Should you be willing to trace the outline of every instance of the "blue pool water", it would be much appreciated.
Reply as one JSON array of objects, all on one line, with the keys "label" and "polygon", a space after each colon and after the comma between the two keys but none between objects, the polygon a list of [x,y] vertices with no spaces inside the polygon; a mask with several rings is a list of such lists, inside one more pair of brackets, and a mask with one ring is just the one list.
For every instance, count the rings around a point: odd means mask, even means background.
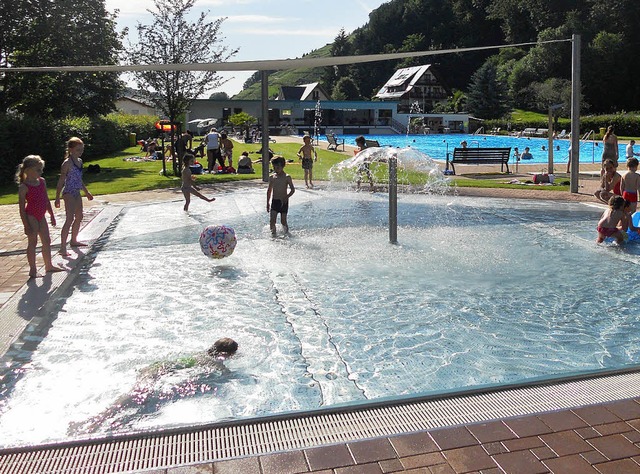
[{"label": "blue pool water", "polygon": [[[447,153],[453,153],[453,149],[460,146],[461,141],[466,140],[469,147],[512,147],[518,147],[520,152],[523,152],[525,147],[529,147],[533,156],[533,160],[520,162],[534,164],[548,164],[548,152],[542,150],[542,146],[548,149],[548,138],[516,137],[497,135],[441,134],[432,134],[430,135],[366,135],[367,139],[376,140],[382,145],[388,145],[396,147],[413,147],[437,160],[445,160]],[[602,152],[601,143],[592,141],[581,141],[580,150],[580,163],[599,163]],[[568,159],[568,150],[571,142],[566,139],[559,139],[554,142],[554,163],[566,163]],[[355,139],[358,135],[341,135],[347,144],[355,146]],[[620,156],[625,156],[625,145],[620,145]],[[515,162],[512,156],[510,164]]]},{"label": "blue pool water", "polygon": [[[603,208],[582,204],[401,194],[398,204],[398,246],[388,243],[388,195],[379,193],[356,193],[333,189],[299,190],[291,197],[289,219],[292,236],[272,239],[269,231],[264,189],[220,192],[212,205],[195,199],[188,214],[182,211],[183,200],[127,208],[94,248],[74,280],[72,294],[63,296],[43,333],[31,328],[23,334],[24,349],[15,349],[0,387],[0,446],[63,440],[70,436],[96,435],[244,418],[404,396],[507,383],[592,370],[617,368],[640,363],[640,330],[635,293],[640,246],[595,245],[595,227]],[[226,362],[227,371],[197,366],[173,370],[173,362],[202,351],[223,335],[236,339],[240,346],[238,354]],[[222,223],[234,227],[239,241],[232,257],[211,261],[201,253],[198,238],[203,226]],[[170,368],[158,379],[148,376],[160,362]],[[615,286],[606,276],[615,274]]]}]

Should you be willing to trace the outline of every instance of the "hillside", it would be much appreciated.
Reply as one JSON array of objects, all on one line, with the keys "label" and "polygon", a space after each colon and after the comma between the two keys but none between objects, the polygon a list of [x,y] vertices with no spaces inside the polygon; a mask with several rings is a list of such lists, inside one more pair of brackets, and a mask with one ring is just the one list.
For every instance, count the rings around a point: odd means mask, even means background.
[{"label": "hillside", "polygon": [[[272,98],[278,95],[281,86],[290,86],[322,81],[323,68],[303,68],[300,69],[277,71],[269,75],[269,97]],[[256,82],[233,97],[236,100],[259,100],[261,97],[261,82]],[[331,46],[330,44],[302,56],[306,58],[327,57],[331,57]]]},{"label": "hillside", "polygon": [[[549,103],[566,102],[571,76],[571,39],[574,34],[581,35],[581,66],[584,103],[595,113],[606,113],[623,110],[640,110],[640,96],[640,62],[631,60],[640,48],[640,37],[637,33],[637,26],[640,22],[640,3],[636,0],[619,0],[614,9],[594,0],[473,0],[391,0],[371,12],[367,23],[348,35],[341,32],[332,43],[312,52],[310,56],[343,56],[465,48],[514,44],[525,44],[518,47],[436,55],[429,57],[306,70],[280,71],[270,75],[270,96],[276,95],[279,86],[320,81],[329,94],[334,94],[334,88],[346,79],[357,85],[359,98],[370,99],[397,68],[429,63],[438,65],[438,70],[451,88],[469,93],[471,88],[499,91],[508,106],[544,112]],[[234,98],[258,98],[260,84],[255,84]],[[473,75],[482,71],[484,84],[479,84]],[[528,45],[539,41],[556,42]]]}]

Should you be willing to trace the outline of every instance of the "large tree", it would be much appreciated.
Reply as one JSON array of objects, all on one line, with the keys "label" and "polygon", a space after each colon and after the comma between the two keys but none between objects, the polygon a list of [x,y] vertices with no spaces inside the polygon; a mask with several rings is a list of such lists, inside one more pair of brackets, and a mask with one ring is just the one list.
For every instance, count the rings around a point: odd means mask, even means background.
[{"label": "large tree", "polygon": [[[132,64],[170,64],[213,63],[225,61],[237,53],[237,49],[231,50],[222,44],[223,39],[220,35],[220,29],[225,18],[208,21],[208,12],[202,12],[194,23],[188,20],[189,14],[196,0],[154,0],[155,10],[148,10],[153,18],[150,24],[136,24],[138,42],[131,47],[128,56]],[[135,76],[138,87],[153,92],[153,101],[173,124],[179,116],[187,111],[193,100],[225,83],[216,71],[186,71],[170,70],[137,72]],[[178,174],[178,165],[174,157],[173,164],[174,172]]]},{"label": "large tree", "polygon": [[509,109],[505,93],[505,86],[497,79],[497,68],[493,61],[488,61],[473,74],[467,96],[467,104],[470,113],[477,117],[485,119],[498,118],[507,113]]},{"label": "large tree", "polygon": [[[104,0],[69,0],[52,2],[47,0],[18,0],[10,7],[4,8],[1,23],[3,29],[0,53],[3,65],[22,66],[116,65],[122,47],[121,35],[116,32],[115,16],[105,10]],[[0,103],[4,112],[11,110],[30,115],[61,117],[69,115],[84,115],[93,116],[110,112],[114,109],[114,102],[123,86],[116,73],[11,73],[2,77]]]}]

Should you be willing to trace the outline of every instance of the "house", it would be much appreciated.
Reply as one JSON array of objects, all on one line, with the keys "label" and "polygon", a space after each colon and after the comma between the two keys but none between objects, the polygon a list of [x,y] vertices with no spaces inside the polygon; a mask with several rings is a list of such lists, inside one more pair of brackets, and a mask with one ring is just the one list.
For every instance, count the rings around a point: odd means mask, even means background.
[{"label": "house", "polygon": [[304,84],[296,86],[281,86],[280,91],[276,99],[277,100],[296,100],[300,101],[313,100],[315,101],[320,100],[329,100],[330,97],[318,82],[313,82],[315,83]]},{"label": "house", "polygon": [[123,113],[133,115],[159,115],[158,112],[154,106],[148,103],[146,103],[136,98],[126,96],[122,96],[115,101],[115,105],[117,110]]},{"label": "house", "polygon": [[[332,101],[319,83],[304,84],[296,86],[282,86],[276,99],[268,101],[268,123],[270,135],[283,135],[308,133],[365,134],[445,133],[469,131],[469,118],[467,114],[442,113],[430,114],[434,104],[447,98],[448,91],[439,79],[431,65],[399,69],[378,93],[377,98],[383,100],[365,101]],[[189,128],[196,132],[192,124],[210,117],[217,118],[224,127],[231,115],[243,112],[262,120],[261,100],[223,100],[197,99],[191,105],[188,115]],[[416,121],[421,124],[418,133],[410,124]]]},{"label": "house", "polygon": [[[465,114],[408,114],[398,113],[399,102],[391,101],[343,101],[321,100],[318,108],[318,100],[269,100],[267,105],[269,132],[272,136],[309,133],[314,134],[319,114],[319,133],[379,135],[390,134],[406,134],[410,120],[420,117],[427,128],[423,133],[438,133],[469,131],[469,116]],[[224,127],[230,115],[245,112],[262,122],[262,106],[260,100],[224,100],[196,99],[191,105],[186,117],[189,129],[197,133],[197,123],[201,120],[215,118],[219,127]]]},{"label": "house", "polygon": [[432,110],[435,104],[444,100],[450,95],[450,91],[444,84],[433,65],[424,65],[398,69],[376,94],[375,98],[385,101],[399,101],[397,113],[403,113],[429,114]]}]

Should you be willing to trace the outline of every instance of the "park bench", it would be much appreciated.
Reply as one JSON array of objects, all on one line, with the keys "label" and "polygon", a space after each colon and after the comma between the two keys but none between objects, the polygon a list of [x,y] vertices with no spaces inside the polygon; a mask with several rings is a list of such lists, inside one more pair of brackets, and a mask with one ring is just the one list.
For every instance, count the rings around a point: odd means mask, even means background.
[{"label": "park bench", "polygon": [[366,139],[365,142],[366,149],[367,148],[376,147],[380,147],[380,145],[378,141],[376,140],[370,140]]},{"label": "park bench", "polygon": [[510,148],[455,148],[451,160],[447,155],[447,170],[450,165],[454,175],[455,175],[455,168],[454,163],[467,164],[501,164],[501,171],[503,171],[505,165],[508,174],[509,172],[508,163],[512,149]]},{"label": "park bench", "polygon": [[334,135],[327,135],[328,146],[327,147],[328,150],[338,151],[338,147],[342,145],[342,149],[344,152],[345,143],[344,139],[339,139]]}]

